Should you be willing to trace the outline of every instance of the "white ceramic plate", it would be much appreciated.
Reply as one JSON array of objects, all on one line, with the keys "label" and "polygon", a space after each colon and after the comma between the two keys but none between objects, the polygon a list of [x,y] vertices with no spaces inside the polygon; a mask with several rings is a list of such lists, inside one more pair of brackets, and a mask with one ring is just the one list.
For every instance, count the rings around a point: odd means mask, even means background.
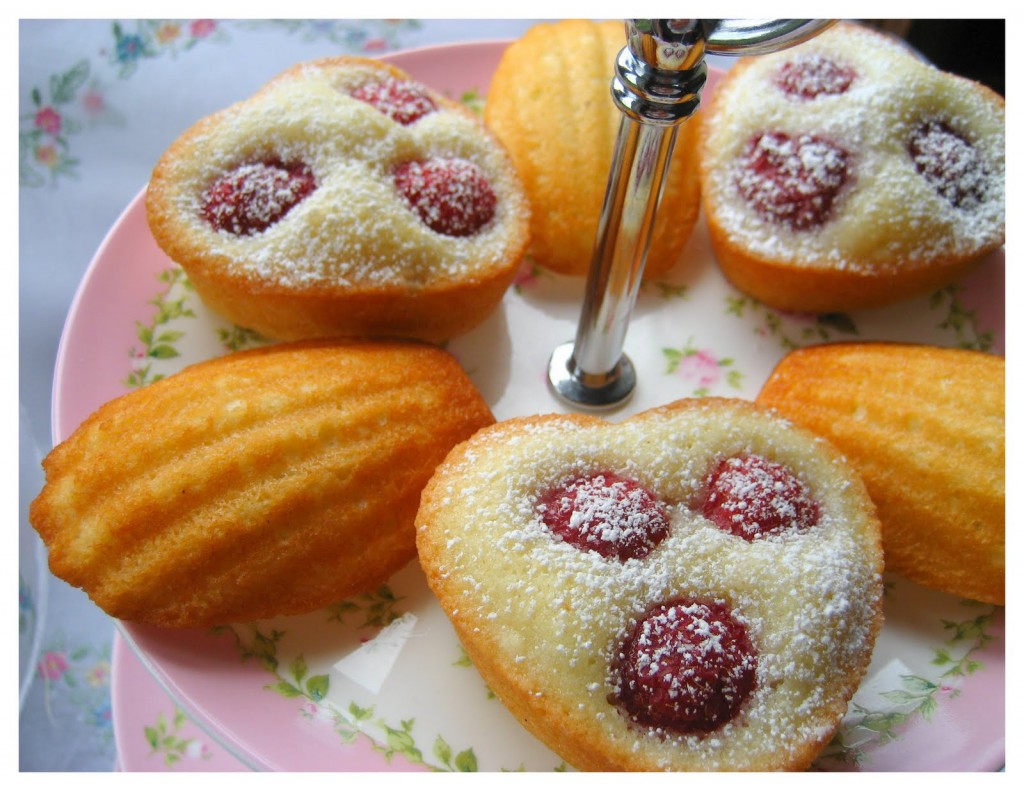
[{"label": "white ceramic plate", "polygon": [[[551,770],[563,767],[560,759],[526,733],[489,692],[467,660],[414,562],[378,591],[312,614],[208,631],[170,631],[124,623],[121,633],[181,710],[242,765],[273,770]],[[643,285],[625,347],[641,378],[634,398],[612,420],[686,396],[715,395],[753,398],[778,360],[791,348],[829,340],[882,339],[1003,351],[1004,259],[1000,251],[955,286],[893,307],[850,315],[800,316],[780,314],[734,291],[720,276],[701,222],[679,264],[660,282]],[[995,770],[1004,762],[1005,669],[1002,608],[961,601],[892,577],[886,601],[886,621],[870,670],[839,735],[817,764],[822,769],[889,770]],[[64,439],[87,415],[108,399],[198,361],[252,345],[253,338],[206,309],[148,232],[141,194],[126,208],[89,267],[67,320],[55,376],[54,439]],[[500,418],[565,410],[546,388],[547,358],[555,345],[574,336],[584,282],[537,270],[524,272],[493,317],[449,346]],[[387,58],[434,88],[471,103],[485,94],[504,43],[480,43],[398,53]],[[116,715],[128,718],[123,695]]]}]

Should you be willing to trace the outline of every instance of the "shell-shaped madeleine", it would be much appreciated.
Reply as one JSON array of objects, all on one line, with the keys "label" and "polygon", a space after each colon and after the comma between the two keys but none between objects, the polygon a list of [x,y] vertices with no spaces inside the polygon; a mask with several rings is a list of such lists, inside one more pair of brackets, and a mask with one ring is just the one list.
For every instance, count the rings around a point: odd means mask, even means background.
[{"label": "shell-shaped madeleine", "polygon": [[87,592],[102,609],[120,619],[170,626],[204,626],[306,612],[379,585],[415,555],[414,519],[422,487],[451,448],[494,420],[488,407],[456,361],[441,349],[420,344],[306,342],[265,347],[204,362],[105,404],[43,460],[47,483],[31,507],[30,520],[47,545],[52,573]]},{"label": "shell-shaped madeleine", "polygon": [[[538,264],[564,275],[584,276],[588,273],[622,114],[610,96],[617,54],[626,46],[625,25],[622,21],[569,19],[535,25],[505,50],[491,81],[485,108],[486,124],[504,144],[523,183],[531,205],[530,255]],[[700,184],[695,160],[701,122],[699,113],[680,126],[652,234],[644,275],[648,280],[662,275],[676,265],[696,223],[700,206]]]},{"label": "shell-shaped madeleine", "polygon": [[771,375],[756,400],[829,440],[841,450],[860,473],[878,509],[882,526],[886,568],[930,588],[1001,605],[1005,598],[1005,362],[1002,357],[977,351],[888,343],[854,343],[809,347],[788,354]]}]

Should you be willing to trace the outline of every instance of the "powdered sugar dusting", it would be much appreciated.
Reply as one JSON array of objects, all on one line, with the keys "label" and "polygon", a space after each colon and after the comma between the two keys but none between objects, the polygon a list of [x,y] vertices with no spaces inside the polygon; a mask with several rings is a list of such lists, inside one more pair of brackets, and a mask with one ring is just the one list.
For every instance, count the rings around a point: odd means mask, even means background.
[{"label": "powdered sugar dusting", "polygon": [[[379,83],[380,71],[370,66],[322,67],[314,63],[286,73],[249,99],[219,113],[189,138],[176,158],[171,186],[175,215],[182,219],[189,244],[236,276],[293,288],[318,287],[408,288],[459,281],[508,265],[509,250],[517,247],[528,208],[509,159],[474,115],[452,108],[441,97],[420,86],[437,108],[406,126],[351,94],[360,86]],[[269,160],[305,163],[313,173],[317,189],[259,234],[240,236],[211,228],[203,218],[201,196],[216,179],[237,168]],[[434,232],[397,192],[392,175],[401,163],[434,159],[463,159],[479,169],[496,198],[492,220],[476,233],[456,238]]]},{"label": "powdered sugar dusting", "polygon": [[292,164],[255,162],[242,165],[215,182],[204,195],[203,216],[214,228],[238,235],[248,235],[260,232],[279,220],[298,203],[315,189],[315,182],[311,172],[302,163]]},{"label": "powdered sugar dusting", "polygon": [[810,496],[802,482],[783,465],[769,461],[762,456],[728,457],[709,475],[708,492],[702,509],[704,516],[726,531],[749,540],[753,540],[790,531],[804,531],[815,527],[820,516],[820,505]]},{"label": "powdered sugar dusting", "polygon": [[[845,467],[837,467],[825,447],[781,422],[716,402],[654,411],[620,424],[598,424],[566,417],[513,420],[480,433],[461,458],[452,459],[435,480],[438,490],[427,496],[419,525],[421,558],[443,601],[457,601],[456,625],[485,637],[489,655],[525,658],[518,666],[531,668],[532,684],[591,728],[610,754],[644,753],[646,766],[711,769],[771,765],[830,732],[865,668],[876,631],[881,588],[877,527],[862,488],[850,487]],[[620,680],[614,662],[622,642],[654,605],[682,600],[721,603],[745,628],[752,649],[743,667],[756,663],[755,684],[734,716],[707,735],[632,722],[616,706]],[[583,550],[553,537],[538,507],[554,483],[610,472],[641,484],[666,506],[669,534],[645,557],[621,559]],[[815,529],[765,536],[754,543],[721,530],[699,513],[708,475],[722,460],[754,454],[777,460],[793,470],[822,509]]]},{"label": "powdered sugar dusting", "polygon": [[596,552],[604,557],[617,557],[621,560],[646,556],[668,532],[668,523],[664,508],[648,490],[632,481],[610,473],[600,473],[594,476],[578,478],[551,490],[537,507],[542,521],[557,536],[582,550]]},{"label": "powdered sugar dusting", "polygon": [[946,124],[940,121],[928,121],[915,130],[907,144],[915,166],[936,191],[957,208],[968,209],[977,208],[985,199],[990,186],[989,172],[983,160],[975,148]]},{"label": "powdered sugar dusting", "polygon": [[617,681],[612,697],[636,721],[654,728],[682,733],[713,732],[732,719],[741,708],[755,685],[757,656],[749,641],[745,623],[733,615],[725,602],[678,600],[653,606],[628,635],[613,661]]},{"label": "powdered sugar dusting", "polygon": [[778,133],[763,133],[749,141],[736,174],[736,182],[741,195],[766,218],[800,231],[815,229],[829,219],[835,201],[847,179],[847,153],[827,140],[808,135],[793,137]]},{"label": "powdered sugar dusting", "polygon": [[479,167],[464,159],[434,159],[423,162],[413,161],[400,164],[393,175],[399,192],[426,225],[436,232],[449,236],[462,237],[475,235],[493,219],[497,202],[497,198]]},{"label": "powdered sugar dusting", "polygon": [[[969,84],[919,61],[899,45],[850,25],[841,25],[792,50],[756,58],[721,86],[713,100],[714,112],[705,117],[704,192],[719,221],[734,242],[759,256],[790,261],[801,266],[879,272],[972,254],[1001,243],[1005,232],[1005,122],[1003,110]],[[789,221],[792,213],[765,211],[761,192],[750,187],[743,149],[752,141],[773,137],[822,139],[847,154],[848,178],[823,222],[806,225]],[[956,131],[962,143],[929,135],[921,151],[913,154],[908,147],[917,130],[928,124],[943,124]],[[823,166],[826,159],[819,157],[813,171],[828,183],[839,170]],[[951,190],[926,174],[938,170],[948,175],[959,198],[950,199]],[[854,73],[847,86],[836,92],[846,81],[846,69]]]},{"label": "powdered sugar dusting", "polygon": [[409,125],[438,108],[426,88],[414,82],[389,78],[376,82],[370,82],[357,86],[351,95],[355,98],[368,103],[402,125]]},{"label": "powdered sugar dusting", "polygon": [[775,82],[784,92],[793,97],[805,100],[824,95],[838,95],[847,91],[857,75],[854,68],[818,53],[811,53],[783,63],[776,73]]}]

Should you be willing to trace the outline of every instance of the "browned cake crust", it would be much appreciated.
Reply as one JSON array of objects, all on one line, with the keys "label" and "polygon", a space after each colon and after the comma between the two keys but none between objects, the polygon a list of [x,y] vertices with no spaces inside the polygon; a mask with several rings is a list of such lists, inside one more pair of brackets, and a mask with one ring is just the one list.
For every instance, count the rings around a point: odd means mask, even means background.
[{"label": "browned cake crust", "polygon": [[763,387],[757,401],[832,441],[859,471],[879,511],[887,569],[929,587],[971,599],[1000,604],[1005,602],[1005,360],[999,356],[974,351],[888,343],[813,346],[790,353],[782,360]]},{"label": "browned cake crust", "polygon": [[[769,55],[741,59],[725,75],[705,109],[700,158],[702,199],[713,250],[724,274],[740,290],[777,309],[810,312],[850,311],[888,304],[947,285],[977,261],[1003,244],[1005,233],[1005,111],[1003,98],[984,86],[928,66],[895,40],[851,23],[842,23],[800,46]],[[751,175],[750,161],[778,169],[779,179],[759,181]],[[805,188],[816,197],[806,200],[802,217],[795,209]],[[809,98],[798,91],[822,91]],[[786,141],[766,145],[758,140]]]},{"label": "browned cake crust", "polygon": [[324,341],[266,347],[204,362],[106,403],[45,458],[46,485],[29,510],[31,522],[47,545],[52,573],[87,592],[104,611],[120,619],[177,627],[203,626],[307,612],[379,585],[415,555],[413,520],[423,486],[450,448],[493,420],[487,405],[453,358],[437,348],[409,343],[337,343]]},{"label": "browned cake crust", "polygon": [[[413,82],[397,67],[368,58],[336,57],[299,64],[282,73],[253,96],[199,121],[168,148],[154,169],[146,196],[147,215],[154,238],[171,259],[183,266],[205,303],[234,322],[278,341],[341,336],[405,338],[440,342],[473,328],[494,311],[517,272],[528,241],[529,208],[512,164],[499,142],[469,109],[417,83],[437,108],[411,124],[401,124],[352,93],[386,79]],[[459,158],[479,167],[497,198],[493,219],[472,235],[454,236],[432,230],[403,200],[392,179],[397,167],[409,162]],[[246,236],[215,228],[203,217],[204,195],[212,183],[243,166],[268,162],[302,163],[310,169],[316,185],[312,192],[267,229]]]},{"label": "browned cake crust", "polygon": [[[506,49],[492,79],[485,108],[486,123],[505,144],[522,179],[532,207],[530,254],[539,265],[569,275],[586,275],[589,269],[621,114],[611,98],[610,87],[617,55],[626,44],[624,24],[620,21],[564,20],[535,26]],[[699,113],[680,127],[644,273],[646,278],[657,278],[677,263],[698,217],[700,186],[695,162],[700,120]]]},{"label": "browned cake crust", "polygon": [[[485,681],[521,723],[574,767],[583,770],[794,770],[806,768],[832,736],[868,665],[881,621],[882,553],[875,509],[856,474],[829,443],[746,402],[710,398],[677,402],[613,425],[597,417],[576,415],[516,418],[487,427],[454,449],[425,488],[416,522],[419,557],[428,581]],[[616,687],[614,666],[623,632],[654,602],[679,598],[724,600],[747,624],[758,663],[755,689],[733,719],[706,733],[680,733],[631,721],[612,700]],[[577,475],[613,473],[638,482],[669,508],[669,534],[645,557],[611,558],[555,538],[544,526],[538,508],[549,488]],[[822,507],[819,522],[804,533],[786,533],[750,542],[719,529],[700,513],[708,474],[721,460],[756,453],[790,468]],[[610,536],[628,528],[609,515]],[[595,502],[594,513],[607,513]]]}]

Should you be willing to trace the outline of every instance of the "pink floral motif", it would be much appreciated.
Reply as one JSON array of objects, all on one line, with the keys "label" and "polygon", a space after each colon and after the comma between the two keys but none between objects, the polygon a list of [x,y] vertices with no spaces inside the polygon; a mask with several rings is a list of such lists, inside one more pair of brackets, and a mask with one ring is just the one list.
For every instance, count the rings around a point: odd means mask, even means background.
[{"label": "pink floral motif", "polygon": [[59,112],[51,106],[45,106],[36,111],[34,122],[36,128],[48,134],[55,136],[60,134],[62,126],[62,118]]},{"label": "pink floral motif", "polygon": [[685,356],[680,360],[677,371],[685,379],[696,384],[699,389],[706,390],[718,383],[721,379],[721,369],[716,358],[706,350],[698,350],[693,353]]},{"label": "pink floral motif", "polygon": [[741,386],[742,374],[734,368],[734,361],[730,358],[718,358],[710,350],[696,348],[691,339],[680,349],[666,348],[662,350],[667,362],[666,374],[678,374],[687,382],[693,385],[692,395],[705,396],[710,394],[712,388],[725,384],[737,390]]},{"label": "pink floral motif", "polygon": [[386,40],[380,37],[368,39],[363,46],[364,51],[370,52],[379,51],[383,51],[388,48],[388,44]]},{"label": "pink floral motif", "polygon": [[69,137],[81,130],[82,124],[68,108],[76,104],[89,77],[89,63],[83,59],[64,72],[51,75],[46,93],[38,87],[30,90],[32,109],[20,116],[19,146],[21,159],[20,181],[23,186],[40,186],[61,175],[72,173],[78,162],[71,153]]},{"label": "pink floral motif", "polygon": [[62,678],[69,668],[69,664],[66,656],[63,652],[55,651],[48,651],[43,656],[39,663],[38,668],[40,675],[44,678],[50,680],[56,680]]},{"label": "pink floral motif", "polygon": [[532,259],[528,258],[524,260],[513,281],[512,287],[516,293],[521,293],[536,286],[541,278],[543,271]]},{"label": "pink floral motif", "polygon": [[216,28],[216,22],[211,19],[198,19],[192,21],[189,26],[189,32],[192,37],[197,39],[204,38],[212,34]]},{"label": "pink floral motif", "polygon": [[213,757],[213,752],[208,744],[195,740],[191,740],[187,745],[184,750],[186,757],[190,758],[206,760]]},{"label": "pink floral motif", "polygon": [[727,308],[726,312],[741,319],[750,314],[761,321],[752,328],[752,332],[762,338],[776,338],[784,349],[793,350],[810,344],[835,340],[837,335],[858,336],[860,332],[852,316],[844,313],[829,313],[817,314],[802,312],[777,311],[752,298],[738,295],[726,297]]},{"label": "pink floral motif", "polygon": [[101,115],[106,108],[106,101],[102,94],[94,88],[89,88],[83,95],[81,101],[82,106],[86,113],[92,116]]},{"label": "pink floral motif", "polygon": [[537,281],[537,276],[534,270],[531,266],[525,266],[520,269],[515,278],[514,282],[515,288],[520,288],[527,287]]},{"label": "pink floral motif", "polygon": [[319,705],[312,700],[306,699],[299,708],[300,715],[308,720],[314,721],[329,722],[333,721],[334,715],[329,707]]}]

